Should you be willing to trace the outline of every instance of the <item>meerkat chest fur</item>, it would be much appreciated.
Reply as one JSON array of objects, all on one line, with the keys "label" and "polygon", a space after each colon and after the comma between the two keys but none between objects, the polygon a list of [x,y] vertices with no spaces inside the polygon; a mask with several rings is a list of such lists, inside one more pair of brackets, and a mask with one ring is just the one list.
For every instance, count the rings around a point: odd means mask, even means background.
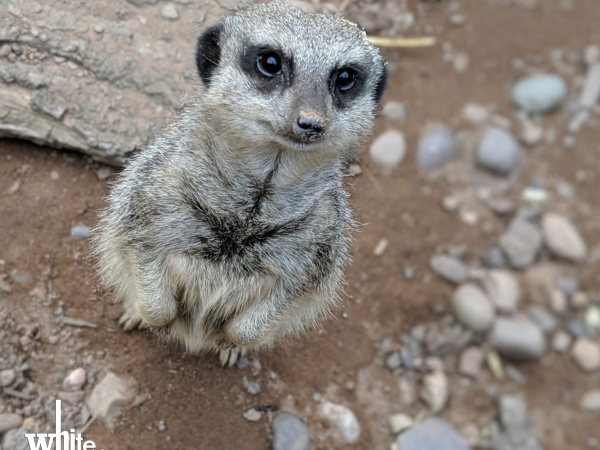
[{"label": "meerkat chest fur", "polygon": [[120,321],[125,329],[148,324],[185,343],[188,349],[258,347],[316,326],[335,307],[344,279],[343,270],[350,257],[347,243],[353,222],[342,180],[343,156],[363,144],[371,133],[374,115],[387,81],[385,62],[358,26],[337,17],[305,12],[286,4],[261,3],[239,12],[208,28],[198,40],[196,62],[201,85],[177,121],[131,159],[110,193],[106,210],[102,213],[94,242],[102,280],[124,300],[125,312]]}]

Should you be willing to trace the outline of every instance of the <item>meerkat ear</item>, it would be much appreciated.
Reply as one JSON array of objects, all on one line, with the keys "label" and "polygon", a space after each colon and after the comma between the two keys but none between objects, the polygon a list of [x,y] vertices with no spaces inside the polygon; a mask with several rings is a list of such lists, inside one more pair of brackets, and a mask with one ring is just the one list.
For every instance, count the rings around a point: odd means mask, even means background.
[{"label": "meerkat ear", "polygon": [[374,96],[376,103],[379,104],[387,85],[388,75],[387,64],[384,63],[382,72],[376,86]]},{"label": "meerkat ear", "polygon": [[196,52],[196,63],[199,74],[206,87],[210,84],[212,74],[219,64],[221,55],[220,42],[220,37],[223,26],[221,22],[204,31],[198,40]]}]

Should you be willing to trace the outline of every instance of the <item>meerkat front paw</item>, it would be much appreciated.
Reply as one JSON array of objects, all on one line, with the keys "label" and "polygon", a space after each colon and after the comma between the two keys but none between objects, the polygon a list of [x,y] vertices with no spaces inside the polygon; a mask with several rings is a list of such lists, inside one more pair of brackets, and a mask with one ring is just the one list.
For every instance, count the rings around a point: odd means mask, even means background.
[{"label": "meerkat front paw", "polygon": [[230,347],[232,348],[223,349],[219,350],[219,359],[222,367],[230,368],[234,366],[240,358],[244,356],[245,352],[245,347]]},{"label": "meerkat front paw", "polygon": [[127,332],[146,327],[141,316],[136,312],[132,309],[126,309],[120,317],[118,321],[119,326],[125,331]]}]

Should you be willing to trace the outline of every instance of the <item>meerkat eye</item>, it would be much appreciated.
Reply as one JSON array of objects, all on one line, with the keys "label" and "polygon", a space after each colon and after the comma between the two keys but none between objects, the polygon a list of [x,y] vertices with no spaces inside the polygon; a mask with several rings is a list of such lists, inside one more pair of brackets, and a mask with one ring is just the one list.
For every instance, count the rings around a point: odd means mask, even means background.
[{"label": "meerkat eye", "polygon": [[343,68],[338,71],[336,76],[335,83],[336,87],[341,91],[346,91],[350,90],[356,84],[357,72],[350,68]]},{"label": "meerkat eye", "polygon": [[280,56],[273,52],[261,54],[257,56],[257,67],[261,74],[267,77],[273,77],[281,73],[282,66],[282,62]]}]

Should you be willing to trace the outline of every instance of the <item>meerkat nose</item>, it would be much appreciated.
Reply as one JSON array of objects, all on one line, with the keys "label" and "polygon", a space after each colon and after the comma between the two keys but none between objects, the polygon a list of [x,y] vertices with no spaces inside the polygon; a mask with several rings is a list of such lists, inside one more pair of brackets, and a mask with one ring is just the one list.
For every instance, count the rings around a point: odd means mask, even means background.
[{"label": "meerkat nose", "polygon": [[311,139],[313,140],[322,137],[326,130],[326,120],[313,113],[301,113],[296,119],[294,130],[297,136],[306,139]]}]

